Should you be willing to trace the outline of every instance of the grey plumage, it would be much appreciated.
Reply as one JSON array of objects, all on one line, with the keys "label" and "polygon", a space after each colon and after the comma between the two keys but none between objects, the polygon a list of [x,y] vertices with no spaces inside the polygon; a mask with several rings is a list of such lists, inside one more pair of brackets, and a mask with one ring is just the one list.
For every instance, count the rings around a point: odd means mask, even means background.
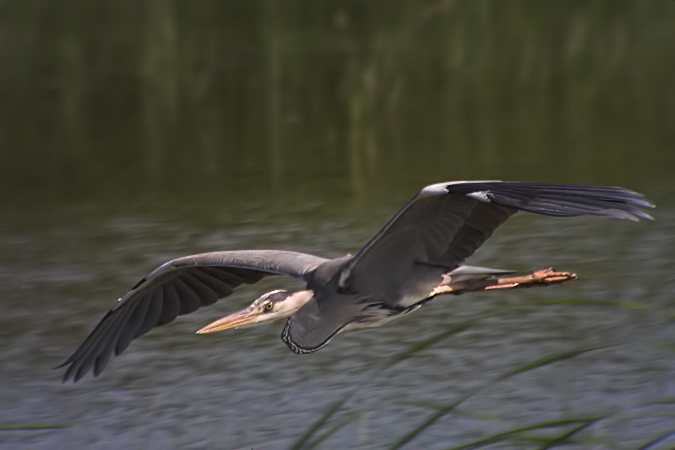
[{"label": "grey plumage", "polygon": [[73,378],[76,382],[93,367],[96,376],[104,369],[113,351],[118,355],[124,351],[132,339],[139,337],[155,327],[169,323],[181,315],[192,313],[201,307],[211,305],[218,299],[230,295],[235,288],[243,284],[252,284],[267,276],[286,275],[305,281],[315,268],[328,259],[296,252],[269,250],[248,250],[199,254],[176,259],[164,264],[143,279],[130,291],[116,303],[73,355],[58,367],[69,365],[63,380]]},{"label": "grey plumage", "polygon": [[302,253],[267,250],[216,252],[179,258],[162,265],[142,280],[113,307],[71,357],[58,367],[69,366],[63,378],[78,380],[93,368],[95,376],[102,372],[113,351],[117,355],[124,351],[131,341],[151,330],[229,295],[240,285],[254,283],[267,276],[286,275],[305,281],[312,295],[303,298],[282,332],[282,339],[296,353],[307,353],[323,348],[338,332],[351,327],[374,326],[414,310],[426,302],[429,292],[442,281],[444,275],[490,277],[501,271],[493,269],[472,268],[461,265],[500,225],[519,210],[553,216],[603,215],[626,220],[652,219],[640,209],[654,207],[638,193],[617,187],[515,182],[480,181],[476,182],[448,182],[427,186],[416,195],[354,256],[330,260]]}]

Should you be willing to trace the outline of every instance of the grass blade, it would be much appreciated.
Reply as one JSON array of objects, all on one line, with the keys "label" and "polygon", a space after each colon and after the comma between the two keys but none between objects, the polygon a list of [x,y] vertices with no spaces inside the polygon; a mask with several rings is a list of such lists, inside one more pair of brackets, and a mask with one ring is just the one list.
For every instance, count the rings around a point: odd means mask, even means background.
[{"label": "grass blade", "polygon": [[585,353],[613,346],[615,344],[590,347],[568,351],[545,357],[522,365],[514,369],[508,371],[500,375],[493,381],[481,386],[452,403],[444,407],[439,409],[423,422],[394,443],[390,450],[396,450],[412,440],[416,436],[434,423],[439,419],[453,410],[459,405],[485,388],[513,376],[545,366],[569,359]]},{"label": "grass blade", "polygon": [[615,344],[605,344],[607,345],[602,345],[567,351],[550,356],[548,356],[520,366],[504,373],[495,380],[495,383],[516,375],[522,373],[575,357],[582,354],[593,351],[615,346]]},{"label": "grass blade", "polygon": [[382,370],[385,370],[400,362],[450,336],[457,334],[469,328],[479,321],[484,319],[489,316],[481,316],[476,318],[470,319],[460,323],[444,331],[412,345],[391,357],[384,365]]},{"label": "grass blade", "polygon": [[650,441],[642,445],[635,450],[647,450],[652,447],[662,442],[671,436],[675,435],[675,430],[671,430],[666,433],[665,433]]},{"label": "grass blade", "polygon": [[349,394],[342,399],[335,402],[329,406],[324,414],[320,416],[318,420],[307,429],[303,434],[290,448],[290,450],[302,450],[306,442],[310,440],[315,433],[334,415],[335,415],[352,394]]},{"label": "grass blade", "polygon": [[670,342],[666,343],[654,344],[653,346],[656,348],[673,352],[675,352],[675,343],[668,343]]},{"label": "grass blade", "polygon": [[74,426],[69,424],[29,424],[27,425],[20,425],[4,426],[0,426],[0,432],[5,431],[21,431],[50,430],[68,428]]},{"label": "grass blade", "polygon": [[550,428],[554,428],[576,424],[582,421],[581,425],[566,433],[553,441],[546,443],[542,449],[549,448],[553,442],[560,442],[582,429],[587,427],[607,416],[596,416],[592,417],[582,417],[550,421],[537,423],[516,428],[496,433],[490,436],[457,446],[449,448],[448,450],[468,450],[483,447],[510,439],[518,435],[526,432]]},{"label": "grass blade", "polygon": [[434,423],[439,419],[451,411],[457,406],[478,392],[476,391],[466,395],[457,401],[440,409],[419,425],[396,441],[391,448],[391,450],[396,450],[409,442],[413,439],[420,433]]},{"label": "grass blade", "polygon": [[564,298],[549,300],[525,302],[498,308],[493,311],[462,322],[444,331],[422,341],[414,344],[391,357],[384,365],[382,369],[383,371],[419,352],[447,338],[466,330],[477,323],[486,319],[504,314],[515,309],[529,306],[574,305],[604,306],[635,309],[641,309],[646,306],[636,302],[595,300],[581,299],[579,298]]},{"label": "grass blade", "polygon": [[544,300],[533,302],[528,302],[528,304],[541,305],[570,305],[579,306],[583,305],[590,306],[604,306],[631,309],[646,309],[647,305],[638,302],[628,301],[597,300],[577,298],[565,298],[563,299],[556,299]]},{"label": "grass blade", "polygon": [[346,416],[320,435],[314,440],[308,443],[302,450],[309,450],[313,449],[326,439],[336,432],[344,426],[352,422],[357,418],[361,416],[361,413],[353,413],[353,414]]},{"label": "grass blade", "polygon": [[545,444],[536,450],[547,450],[554,447],[564,443],[571,437],[589,427],[607,416],[601,416],[590,420],[564,433],[558,437]]},{"label": "grass blade", "polygon": [[642,405],[642,406],[646,406],[664,404],[675,404],[675,397],[662,397],[664,398],[655,399],[643,404]]}]

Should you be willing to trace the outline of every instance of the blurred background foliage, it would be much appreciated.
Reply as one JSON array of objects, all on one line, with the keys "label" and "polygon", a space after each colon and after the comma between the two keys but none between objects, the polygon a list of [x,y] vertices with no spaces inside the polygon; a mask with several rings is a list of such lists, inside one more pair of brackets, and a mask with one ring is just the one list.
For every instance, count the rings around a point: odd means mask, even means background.
[{"label": "blurred background foliage", "polygon": [[31,0],[0,5],[0,186],[6,190],[69,198],[108,192],[125,200],[143,194],[215,192],[244,187],[258,195],[306,180],[331,181],[358,195],[371,186],[426,174],[430,180],[490,177],[569,181],[621,182],[636,185],[672,170],[675,164],[675,83],[675,4],[671,0],[567,2],[460,0],[378,1],[201,1],[159,0],[133,1]]}]

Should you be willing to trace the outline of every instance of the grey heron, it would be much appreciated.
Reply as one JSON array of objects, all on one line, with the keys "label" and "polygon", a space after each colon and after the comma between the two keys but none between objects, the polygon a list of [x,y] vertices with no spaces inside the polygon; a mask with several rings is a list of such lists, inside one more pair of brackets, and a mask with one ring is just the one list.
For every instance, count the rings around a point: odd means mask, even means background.
[{"label": "grey heron", "polygon": [[96,377],[102,372],[113,352],[118,355],[124,351],[132,340],[159,326],[230,295],[240,285],[254,283],[267,276],[286,275],[303,281],[307,286],[300,290],[275,290],[259,297],[247,308],[227,316],[198,331],[203,333],[269,322],[288,317],[280,338],[297,354],[315,352],[328,344],[335,335],[347,329],[377,326],[418,309],[435,295],[429,293],[444,280],[485,279],[509,272],[500,270],[468,266],[462,264],[503,223],[518,211],[561,217],[596,215],[632,220],[653,219],[638,207],[650,208],[654,206],[640,194],[620,187],[501,181],[440,182],[426,187],[406,203],[364,247],[352,256],[330,259],[298,252],[275,250],[254,250],[211,252],[178,258],[163,264],[140,281],[112,307],[75,352],[60,367],[68,366],[63,378],[64,382],[72,378],[76,382],[92,369]]}]

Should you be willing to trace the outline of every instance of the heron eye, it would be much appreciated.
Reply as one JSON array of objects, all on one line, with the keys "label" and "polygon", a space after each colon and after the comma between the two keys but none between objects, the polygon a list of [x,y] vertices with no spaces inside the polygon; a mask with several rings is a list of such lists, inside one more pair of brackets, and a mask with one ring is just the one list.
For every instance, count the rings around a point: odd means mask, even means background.
[{"label": "heron eye", "polygon": [[267,303],[266,303],[264,307],[265,307],[265,309],[269,310],[273,309],[273,303],[269,302]]}]

